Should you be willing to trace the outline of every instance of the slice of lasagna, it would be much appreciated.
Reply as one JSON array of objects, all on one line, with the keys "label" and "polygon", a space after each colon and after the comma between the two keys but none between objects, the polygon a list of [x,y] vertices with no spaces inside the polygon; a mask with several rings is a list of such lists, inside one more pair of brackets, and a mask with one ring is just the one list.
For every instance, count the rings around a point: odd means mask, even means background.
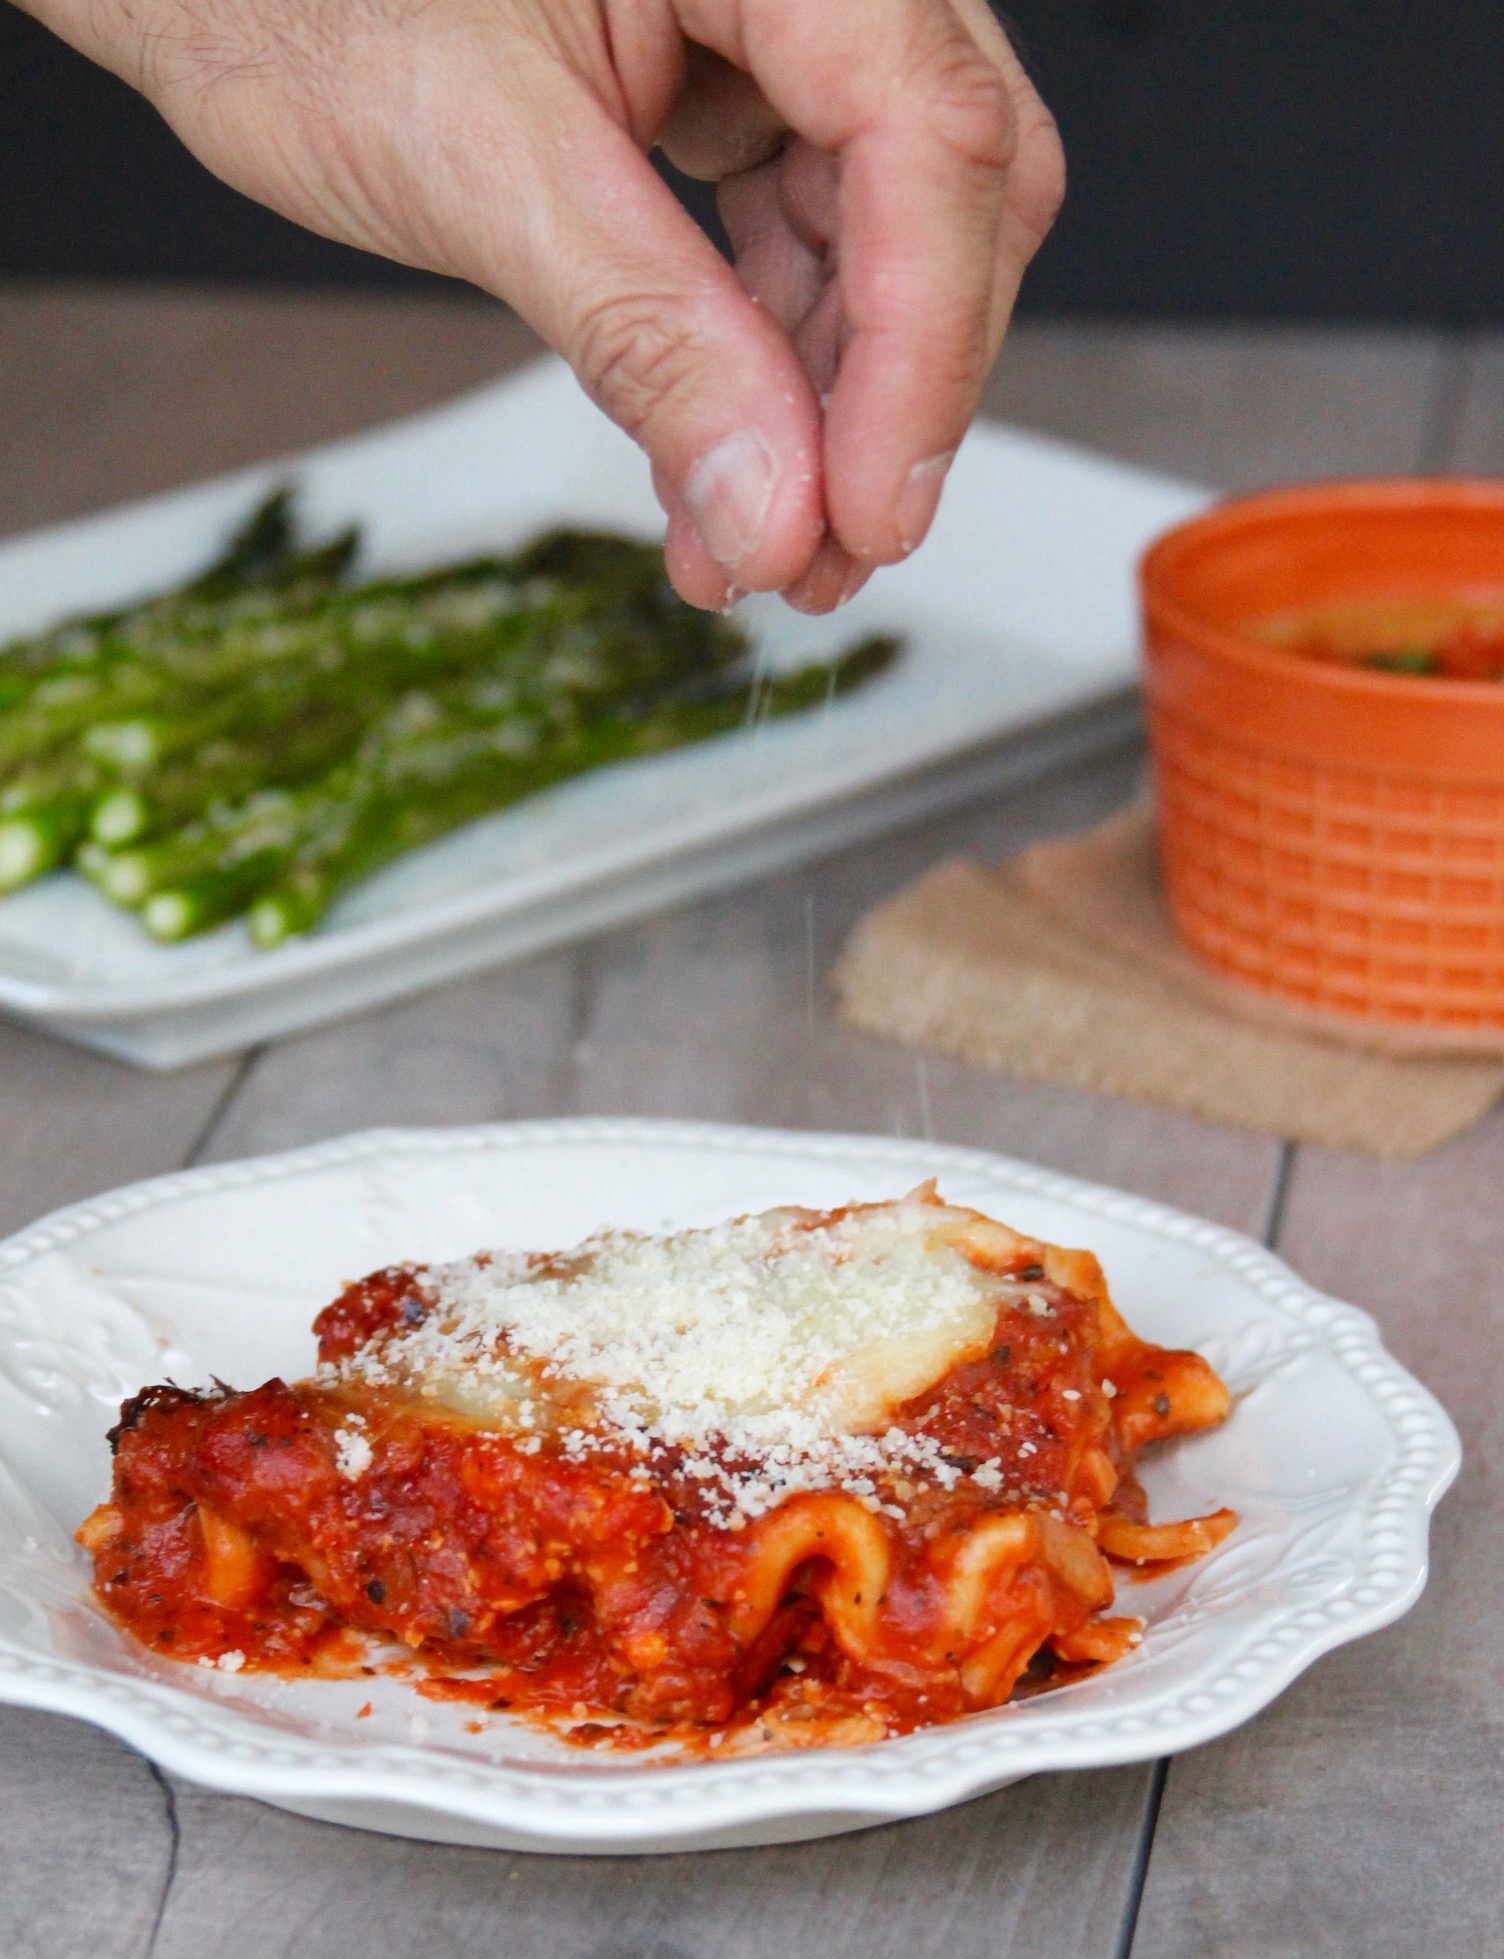
[{"label": "slice of lasagna", "polygon": [[232,1667],[348,1671],[394,1641],[413,1654],[425,1692],[551,1718],[579,1739],[635,1746],[664,1736],[729,1748],[867,1740],[950,1719],[1119,1657],[1138,1641],[1140,1621],[1113,1615],[1112,1558],[1153,1565],[1202,1555],[1235,1525],[1233,1513],[1150,1526],[1130,1464],[1143,1445],[1221,1421],[1229,1395],[1204,1360],[1137,1340],[1113,1308],[1096,1258],[1027,1238],[924,1187],[899,1201],[820,1212],[790,1208],[664,1237],[604,1231],[565,1254],[486,1253],[448,1266],[389,1268],[349,1288],[315,1320],[321,1360],[311,1380],[201,1393],[154,1385],[125,1403],[115,1431],[114,1491],[78,1532],[95,1557],[97,1594],[120,1622],[156,1652]]}]

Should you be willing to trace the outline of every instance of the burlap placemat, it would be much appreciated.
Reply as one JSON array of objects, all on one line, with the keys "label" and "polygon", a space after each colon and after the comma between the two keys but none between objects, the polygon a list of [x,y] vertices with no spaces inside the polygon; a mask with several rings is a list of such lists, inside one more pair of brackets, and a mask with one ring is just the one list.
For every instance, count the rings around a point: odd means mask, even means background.
[{"label": "burlap placemat", "polygon": [[1300,1141],[1399,1159],[1417,1156],[1471,1125],[1504,1093],[1504,1038],[1415,1035],[1363,1028],[1277,1002],[1207,971],[1173,936],[1158,886],[1149,816],[1135,811],[1078,839],[1036,847],[997,870],[953,859],[863,917],[843,953],[834,978],[843,1013],[854,1026],[1004,1071],[1153,1103]]}]

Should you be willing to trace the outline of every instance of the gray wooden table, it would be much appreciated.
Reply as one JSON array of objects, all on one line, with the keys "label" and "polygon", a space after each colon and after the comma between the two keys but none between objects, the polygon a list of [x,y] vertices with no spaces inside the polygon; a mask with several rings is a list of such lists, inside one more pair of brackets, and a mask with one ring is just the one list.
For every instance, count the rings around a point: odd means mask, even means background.
[{"label": "gray wooden table", "polygon": [[[0,1229],[103,1187],[191,1163],[296,1144],[373,1123],[434,1123],[573,1112],[645,1113],[938,1136],[1013,1152],[1200,1211],[1265,1239],[1311,1280],[1376,1312],[1394,1351],[1444,1399],[1463,1431],[1468,1467],[1440,1513],[1433,1582],[1421,1606],[1397,1627],[1323,1660],[1270,1710],[1233,1736],[1167,1764],[1035,1780],[942,1817],[800,1848],[660,1859],[558,1860],[439,1848],[323,1826],[173,1782],[105,1735],[65,1719],[0,1709],[0,1952],[7,1959],[273,1959],[558,1955],[560,1959],[899,1959],[1278,1958],[1433,1959],[1504,1951],[1504,1574],[1495,1525],[1504,1496],[1504,1115],[1414,1167],[1386,1167],[909,1054],[843,1031],[809,981],[810,937],[822,972],[861,908],[949,850],[995,856],[1105,814],[1132,790],[1141,758],[1125,756],[765,883],[240,1059],[154,1079],[0,1023]],[[18,529],[417,409],[501,370],[532,348],[516,322],[481,303],[0,291],[0,528]],[[1422,335],[1060,329],[1017,332],[992,383],[992,412],[1227,487],[1319,474],[1504,466],[1504,349]]]}]

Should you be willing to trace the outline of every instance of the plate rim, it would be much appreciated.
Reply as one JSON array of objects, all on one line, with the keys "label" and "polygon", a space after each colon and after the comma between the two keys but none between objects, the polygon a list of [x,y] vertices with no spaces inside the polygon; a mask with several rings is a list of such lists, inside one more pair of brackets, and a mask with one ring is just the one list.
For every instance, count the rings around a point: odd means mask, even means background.
[{"label": "plate rim", "polygon": [[0,1277],[134,1215],[221,1190],[267,1184],[377,1157],[584,1144],[912,1164],[918,1155],[942,1177],[951,1169],[1193,1247],[1233,1274],[1277,1312],[1302,1324],[1379,1412],[1394,1442],[1394,1459],[1361,1506],[1362,1542],[1370,1554],[1366,1603],[1344,1591],[1269,1609],[1233,1651],[1189,1681],[1150,1694],[1143,1709],[1082,1716],[1061,1698],[983,1714],[862,1749],[818,1750],[732,1762],[621,1768],[504,1767],[452,1758],[420,1743],[367,1745],[343,1758],[332,1745],[282,1735],[263,1741],[264,1723],[166,1683],[27,1652],[0,1636],[0,1700],[78,1716],[110,1731],[168,1770],[210,1787],[272,1801],[336,1801],[356,1808],[394,1805],[524,1838],[542,1850],[564,1838],[572,1849],[674,1850],[682,1839],[833,1812],[875,1824],[929,1813],[1044,1769],[1103,1767],[1152,1758],[1218,1737],[1262,1710],[1321,1654],[1401,1617],[1425,1587],[1430,1515],[1461,1467],[1460,1439],[1442,1404],[1386,1351],[1372,1316],[1317,1290],[1249,1236],[1152,1200],[980,1148],[917,1139],[662,1119],[587,1116],[443,1127],[379,1127],[284,1151],[170,1172],[57,1209],[0,1242]]}]

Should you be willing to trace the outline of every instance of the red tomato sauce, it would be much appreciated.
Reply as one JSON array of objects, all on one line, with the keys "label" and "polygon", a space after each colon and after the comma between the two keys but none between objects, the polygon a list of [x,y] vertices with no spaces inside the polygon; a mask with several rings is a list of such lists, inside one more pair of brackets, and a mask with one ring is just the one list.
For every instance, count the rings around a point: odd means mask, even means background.
[{"label": "red tomato sauce", "polygon": [[[1032,1266],[1022,1273],[1048,1313],[1004,1306],[987,1356],[961,1365],[894,1415],[897,1426],[935,1440],[955,1486],[914,1470],[897,1471],[860,1521],[887,1553],[883,1595],[850,1608],[872,1614],[875,1633],[858,1659],[836,1634],[825,1588],[841,1575],[840,1546],[801,1561],[755,1635],[741,1636],[768,1518],[735,1530],[708,1521],[706,1492],[670,1451],[645,1464],[626,1447],[602,1446],[574,1459],[550,1439],[528,1453],[515,1438],[437,1411],[413,1393],[274,1379],[249,1392],[150,1387],[127,1402],[113,1432],[114,1490],[79,1533],[96,1558],[96,1593],[115,1619],[155,1653],[258,1670],[334,1674],[407,1664],[426,1695],[572,1724],[571,1739],[635,1748],[666,1738],[713,1746],[734,1731],[792,1746],[807,1740],[863,1740],[944,1720],[1119,1656],[1135,1638],[1137,1621],[1103,1619],[1094,1533],[1104,1506],[1141,1523],[1144,1503],[1129,1466],[1143,1445],[1221,1418],[1227,1398],[1204,1361],[1140,1343],[1102,1301],[1069,1293]],[[1022,1515],[1045,1549],[1023,1561],[987,1609],[1012,1644],[983,1688],[954,1629],[954,1561],[979,1523]],[[322,1360],[338,1360],[423,1307],[416,1273],[400,1267],[351,1286],[316,1322]],[[363,1421],[359,1473],[341,1460],[341,1434],[353,1413]]]}]

